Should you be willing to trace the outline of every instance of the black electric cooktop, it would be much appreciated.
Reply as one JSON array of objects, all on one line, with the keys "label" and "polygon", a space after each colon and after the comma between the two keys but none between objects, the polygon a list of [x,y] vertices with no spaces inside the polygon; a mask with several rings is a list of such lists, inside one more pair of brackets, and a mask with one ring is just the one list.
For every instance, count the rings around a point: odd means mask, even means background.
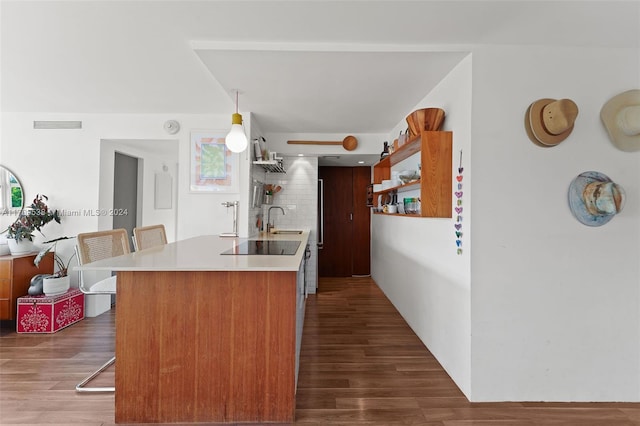
[{"label": "black electric cooktop", "polygon": [[233,248],[221,253],[223,255],[294,255],[297,251],[301,241],[275,240],[250,240],[241,243]]}]

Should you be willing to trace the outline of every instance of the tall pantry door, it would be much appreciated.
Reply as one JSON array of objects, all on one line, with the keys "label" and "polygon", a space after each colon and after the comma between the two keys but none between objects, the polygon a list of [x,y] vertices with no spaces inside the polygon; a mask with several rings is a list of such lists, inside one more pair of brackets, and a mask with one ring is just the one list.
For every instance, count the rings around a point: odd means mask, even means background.
[{"label": "tall pantry door", "polygon": [[370,275],[370,210],[366,203],[367,186],[371,180],[371,172],[369,167],[319,167],[319,178],[323,183],[323,200],[318,207],[323,209],[318,215],[323,218],[322,229],[322,248],[318,250],[319,277],[345,277]]}]

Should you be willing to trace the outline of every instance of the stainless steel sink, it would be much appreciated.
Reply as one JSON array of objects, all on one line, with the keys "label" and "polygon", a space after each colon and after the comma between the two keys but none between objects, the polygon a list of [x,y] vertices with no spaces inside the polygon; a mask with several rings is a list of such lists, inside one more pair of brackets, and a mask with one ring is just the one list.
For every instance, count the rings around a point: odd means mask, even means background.
[{"label": "stainless steel sink", "polygon": [[301,234],[304,232],[301,230],[278,230],[278,229],[274,231],[271,233],[278,234]]}]

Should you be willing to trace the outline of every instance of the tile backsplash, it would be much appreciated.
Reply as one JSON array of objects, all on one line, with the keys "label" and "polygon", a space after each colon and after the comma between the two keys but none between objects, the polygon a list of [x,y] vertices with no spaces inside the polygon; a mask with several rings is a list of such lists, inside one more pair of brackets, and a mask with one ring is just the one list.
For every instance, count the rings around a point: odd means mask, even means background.
[{"label": "tile backsplash", "polygon": [[263,229],[266,230],[266,223],[268,215],[268,208],[272,206],[280,206],[285,210],[284,216],[279,209],[272,209],[271,218],[276,228],[295,229],[310,229],[309,246],[311,255],[307,263],[306,277],[308,293],[315,293],[317,285],[317,201],[318,159],[314,157],[283,157],[283,167],[286,173],[265,172],[255,166],[252,175],[253,179],[269,184],[280,185],[283,189],[274,195],[271,205],[264,204],[259,208],[251,208],[250,229],[252,235],[257,235],[260,230],[255,226],[257,222],[257,215],[262,214]]}]

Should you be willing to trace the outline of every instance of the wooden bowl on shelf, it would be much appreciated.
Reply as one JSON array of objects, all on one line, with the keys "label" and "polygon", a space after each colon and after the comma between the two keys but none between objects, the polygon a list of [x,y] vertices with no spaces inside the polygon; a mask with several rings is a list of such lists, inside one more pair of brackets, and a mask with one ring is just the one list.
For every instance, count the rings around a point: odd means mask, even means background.
[{"label": "wooden bowl on shelf", "polygon": [[415,136],[419,134],[423,131],[435,131],[439,130],[443,123],[445,116],[445,110],[438,108],[423,108],[412,112],[411,114],[406,117],[406,121],[409,127],[410,135]]}]

